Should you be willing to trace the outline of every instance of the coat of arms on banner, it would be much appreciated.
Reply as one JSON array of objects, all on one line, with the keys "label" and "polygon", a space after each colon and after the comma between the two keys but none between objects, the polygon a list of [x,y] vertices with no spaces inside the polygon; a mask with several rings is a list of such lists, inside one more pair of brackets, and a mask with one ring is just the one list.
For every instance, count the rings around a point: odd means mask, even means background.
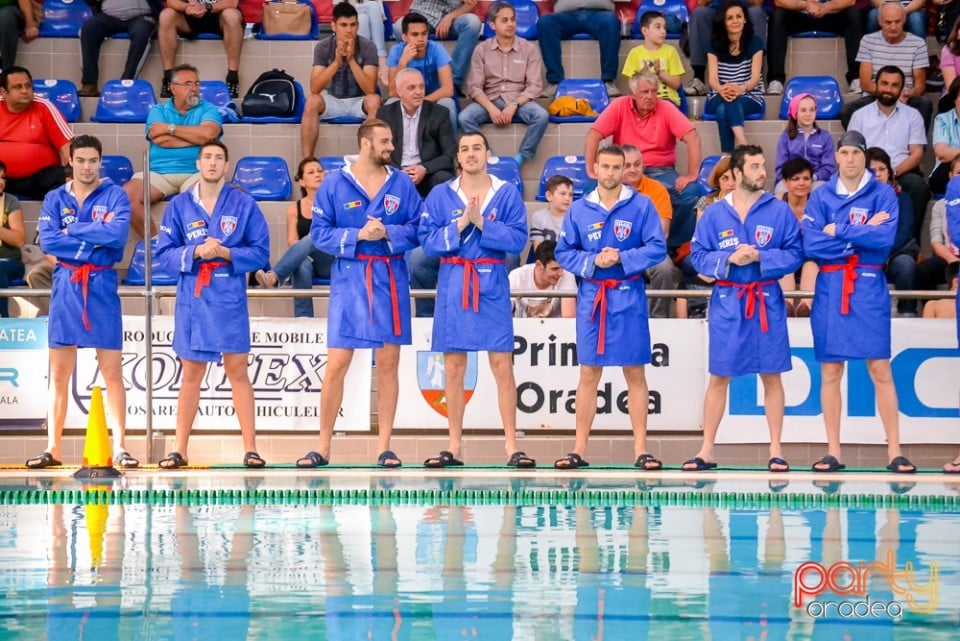
[{"label": "coat of arms on banner", "polygon": [[[423,351],[417,351],[417,381],[422,395],[432,409],[442,416],[447,417],[447,405],[445,395],[445,380],[444,357],[443,352]],[[469,403],[477,384],[478,374],[478,361],[476,352],[467,352],[467,365],[464,379],[465,395],[465,402]]]},{"label": "coat of arms on banner", "polygon": [[238,220],[236,216],[222,216],[220,222],[220,227],[222,232],[225,236],[229,235],[236,229]]}]

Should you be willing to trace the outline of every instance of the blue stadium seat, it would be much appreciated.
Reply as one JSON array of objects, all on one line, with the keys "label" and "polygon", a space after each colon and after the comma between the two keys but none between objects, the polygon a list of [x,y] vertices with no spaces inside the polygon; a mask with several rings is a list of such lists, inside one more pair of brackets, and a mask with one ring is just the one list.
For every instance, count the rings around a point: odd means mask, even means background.
[{"label": "blue stadium seat", "polygon": [[835,33],[827,31],[809,31],[794,34],[789,37],[796,38],[832,38],[843,37]]},{"label": "blue stadium seat", "polygon": [[[537,40],[537,22],[540,16],[535,3],[530,0],[510,0],[516,12],[516,35],[527,40]],[[494,37],[494,32],[488,21],[484,21],[482,36],[485,40]]]},{"label": "blue stadium seat", "polygon": [[794,96],[804,93],[812,94],[817,103],[817,120],[824,120],[838,119],[840,109],[843,104],[842,94],[837,80],[829,76],[795,76],[786,83],[780,109],[780,119],[787,120],[789,103]]},{"label": "blue stadium seat", "polygon": [[256,200],[284,201],[289,199],[292,185],[289,170],[284,159],[280,157],[270,156],[249,156],[239,160],[236,165],[233,182]]},{"label": "blue stadium seat", "polygon": [[304,91],[302,85],[298,82],[294,80],[295,94],[295,99],[294,114],[289,117],[256,117],[244,116],[241,122],[248,123],[289,123],[298,124],[302,118],[305,101]]},{"label": "blue stadium seat", "polygon": [[342,156],[324,156],[318,158],[322,167],[327,174],[342,168],[346,163]]},{"label": "blue stadium seat", "polygon": [[100,178],[110,178],[116,185],[122,185],[127,182],[132,178],[134,171],[132,163],[126,156],[120,155],[103,155],[100,173]]},{"label": "blue stadium seat", "polygon": [[201,84],[200,93],[201,99],[212,104],[217,107],[223,106],[231,101],[229,90],[226,82],[219,80],[204,80]]},{"label": "blue stadium seat", "polygon": [[34,96],[45,99],[54,104],[67,122],[76,122],[81,120],[81,107],[76,86],[72,81],[64,79],[33,79]]},{"label": "blue stadium seat", "polygon": [[[554,100],[563,96],[571,96],[576,99],[587,99],[593,111],[599,114],[609,105],[609,98],[603,81],[598,79],[567,79],[560,82],[555,93]],[[550,116],[550,122],[558,123],[591,122],[596,120],[596,116],[572,116],[566,117]]]},{"label": "blue stadium seat", "polygon": [[[701,120],[706,121],[716,121],[716,114],[710,110],[711,101],[707,100],[704,104],[704,112],[701,117]],[[759,113],[752,114],[746,117],[746,120],[763,120],[765,116],[765,111],[766,107],[764,101],[761,105],[761,109]]]},{"label": "blue stadium seat", "polygon": [[262,29],[256,34],[256,38],[262,40],[316,40],[319,35],[319,24],[315,8],[312,2],[301,2],[309,7],[311,23],[310,33],[304,35],[276,34],[265,34]]},{"label": "blue stadium seat", "polygon": [[84,0],[44,0],[43,5],[44,17],[39,26],[39,37],[77,38],[82,25],[93,16],[92,10]]},{"label": "blue stadium seat", "polygon": [[547,159],[544,165],[536,197],[536,201],[546,201],[545,193],[547,180],[551,177],[558,174],[568,177],[573,183],[574,198],[580,198],[595,187],[596,181],[588,177],[583,156],[554,156]]},{"label": "blue stadium seat", "polygon": [[708,184],[708,180],[715,166],[722,156],[718,155],[704,157],[701,163],[697,182],[700,187],[703,194],[705,195],[710,193],[715,190]]},{"label": "blue stadium seat", "polygon": [[[145,248],[144,241],[140,240],[135,247],[128,270],[127,276],[121,283],[125,285],[136,286],[142,286],[146,284],[145,269]],[[155,286],[176,285],[178,281],[178,274],[171,274],[156,261],[156,252],[159,239],[155,237],[151,241],[152,263],[152,284]]]},{"label": "blue stadium seat", "polygon": [[668,36],[679,37],[683,26],[689,23],[689,10],[684,0],[642,0],[637,7],[631,35],[634,38],[642,39],[642,34],[640,28],[640,20],[643,14],[650,11],[656,11],[664,14],[666,18]]},{"label": "blue stadium seat", "polygon": [[344,125],[355,124],[360,124],[364,122],[363,118],[352,116],[342,116],[330,119],[326,119],[321,116],[320,121],[329,124],[340,124]]},{"label": "blue stadium seat", "polygon": [[142,123],[146,122],[149,109],[157,103],[152,85],[147,80],[110,80],[103,84],[95,115],[90,119],[95,122],[112,123]]},{"label": "blue stadium seat", "polygon": [[506,182],[515,184],[522,197],[524,191],[522,179],[519,166],[514,158],[507,156],[491,156],[488,160],[488,173]]}]

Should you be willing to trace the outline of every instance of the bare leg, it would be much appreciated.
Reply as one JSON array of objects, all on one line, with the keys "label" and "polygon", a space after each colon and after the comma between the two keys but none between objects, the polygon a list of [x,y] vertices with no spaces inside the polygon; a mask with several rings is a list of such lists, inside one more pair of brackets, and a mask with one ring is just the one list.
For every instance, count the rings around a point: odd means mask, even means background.
[{"label": "bare leg", "polygon": [[353,356],[353,349],[328,348],[328,360],[324,377],[320,403],[320,432],[317,452],[329,460],[334,427],[342,403],[344,380]]},{"label": "bare leg", "polygon": [[[899,436],[899,420],[898,401],[891,368],[890,361],[886,359],[867,359],[867,366],[876,391],[878,411],[885,431],[888,450],[888,461],[902,455]],[[903,470],[909,469],[901,466]]]},{"label": "bare leg", "polygon": [[239,423],[245,452],[256,452],[255,407],[254,394],[248,373],[248,353],[223,353],[224,368],[231,385],[232,398]]},{"label": "bare leg", "polygon": [[511,352],[488,352],[489,361],[498,389],[498,405],[505,436],[505,450],[508,457],[519,450],[517,439],[516,421],[517,405],[517,394]]},{"label": "bare leg", "polygon": [[841,388],[841,380],[845,366],[845,362],[826,362],[821,364],[821,402],[828,442],[828,454],[833,456],[842,463],[840,441],[841,413],[842,409]]},{"label": "bare leg", "polygon": [[465,408],[465,395],[464,382],[467,359],[467,354],[462,352],[448,352],[444,354],[445,374],[445,388],[449,433],[449,443],[448,450],[458,459],[462,456],[462,437],[463,419]]},{"label": "bare leg", "polygon": [[115,456],[120,453],[125,451],[126,393],[122,375],[122,350],[97,349],[97,358],[100,371],[106,384],[107,396],[107,418],[113,438],[113,452]]},{"label": "bare leg", "polygon": [[[399,390],[398,379],[398,367],[400,352],[399,344],[385,343],[383,347],[377,350],[375,355],[377,371],[378,445],[378,452],[390,451],[390,443],[394,422]],[[399,463],[398,459],[386,459],[387,464]]]},{"label": "bare leg", "polygon": [[50,453],[54,459],[61,460],[62,453],[61,449],[62,435],[68,403],[69,384],[75,368],[77,348],[71,345],[70,347],[58,347],[49,349],[51,395],[48,410],[48,442],[46,451]]},{"label": "bare leg", "polygon": [[220,24],[223,35],[224,46],[226,53],[228,70],[235,71],[239,69],[244,30],[244,25],[241,12],[237,9],[232,8],[223,10],[220,17]]},{"label": "bare leg", "polygon": [[162,10],[159,16],[157,36],[162,64],[164,70],[172,69],[175,65],[176,55],[178,47],[178,32],[189,32],[188,27],[183,14],[172,9],[168,8]]},{"label": "bare leg", "polygon": [[[782,432],[785,408],[785,397],[780,373],[759,375],[764,387],[764,408],[770,434],[770,458],[782,458]],[[775,463],[771,466],[775,470],[787,470],[786,466]]]},{"label": "bare leg", "polygon": [[649,398],[648,386],[645,377],[644,365],[622,367],[623,374],[628,388],[628,412],[634,436],[634,457],[649,453],[646,440]]},{"label": "bare leg", "polygon": [[182,367],[182,376],[181,387],[178,397],[177,419],[174,452],[178,453],[186,459],[188,443],[193,424],[199,407],[200,388],[207,369],[207,363],[205,362],[181,359]]},{"label": "bare leg", "polygon": [[305,157],[314,155],[319,132],[319,117],[325,110],[325,102],[321,96],[317,94],[311,94],[306,98],[303,115],[301,121],[301,156]]},{"label": "bare leg", "polygon": [[[130,225],[134,232],[142,238],[144,237],[145,223],[145,208],[143,196],[143,181],[139,179],[132,179],[126,183],[123,187],[130,201],[131,210]],[[163,193],[154,187],[151,187],[150,197],[153,204],[163,199]],[[150,225],[150,233],[151,237],[157,234],[157,229],[155,224],[151,216]]]},{"label": "bare leg", "polygon": [[[704,414],[703,427],[704,433],[701,447],[695,456],[707,462],[714,462],[714,446],[717,432],[725,410],[727,393],[730,378],[710,374],[708,385],[704,399]],[[696,463],[683,464],[682,470],[696,470]]]},{"label": "bare leg", "polygon": [[[588,440],[597,409],[597,386],[602,374],[602,367],[581,365],[578,385],[575,398],[575,420],[576,426],[575,443],[573,452],[582,457],[586,454]],[[560,467],[567,467],[561,460]]]}]

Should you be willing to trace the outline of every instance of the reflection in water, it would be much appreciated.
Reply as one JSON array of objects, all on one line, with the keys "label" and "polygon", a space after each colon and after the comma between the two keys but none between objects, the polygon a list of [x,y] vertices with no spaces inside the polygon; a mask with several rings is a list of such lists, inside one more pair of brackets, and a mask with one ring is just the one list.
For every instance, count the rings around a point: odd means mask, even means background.
[{"label": "reflection in water", "polygon": [[[232,641],[250,639],[489,641],[607,641],[661,639],[796,641],[807,639],[932,640],[960,639],[960,515],[901,511],[831,510],[821,511],[691,509],[667,507],[509,506],[327,506],[323,505],[123,506],[0,506],[0,568],[5,596],[0,602],[0,639],[63,640],[159,639]],[[932,561],[939,565],[937,607],[929,614],[906,611],[901,619],[842,616],[836,611],[823,619],[793,605],[794,571],[803,562],[816,561],[826,567],[841,561],[886,563],[892,554],[898,570],[913,562],[917,582],[927,581]],[[891,588],[878,564],[866,581],[870,602],[907,601]],[[855,603],[865,596],[824,594],[817,600]]]}]

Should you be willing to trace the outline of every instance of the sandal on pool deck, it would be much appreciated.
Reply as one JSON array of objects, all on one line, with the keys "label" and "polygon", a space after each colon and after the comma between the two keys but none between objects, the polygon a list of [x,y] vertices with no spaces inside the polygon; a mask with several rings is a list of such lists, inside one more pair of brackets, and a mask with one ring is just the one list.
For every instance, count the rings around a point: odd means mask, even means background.
[{"label": "sandal on pool deck", "polygon": [[42,469],[55,466],[61,466],[62,462],[54,458],[50,452],[44,451],[42,454],[25,462],[25,467],[32,469]]},{"label": "sandal on pool deck", "polygon": [[942,469],[944,474],[960,474],[960,460],[955,460],[945,464]]},{"label": "sandal on pool deck", "polygon": [[506,465],[509,467],[513,467],[521,469],[528,469],[536,467],[536,461],[528,456],[522,451],[515,451],[510,457]]},{"label": "sandal on pool deck", "polygon": [[398,456],[391,450],[386,450],[380,454],[378,458],[378,466],[385,468],[397,468],[402,466],[402,462]]},{"label": "sandal on pool deck", "polygon": [[176,469],[185,467],[189,464],[185,458],[177,452],[171,452],[157,463],[160,469]]},{"label": "sandal on pool deck", "polygon": [[127,469],[138,468],[140,464],[139,460],[135,458],[127,451],[121,451],[114,459],[114,463],[120,467]]},{"label": "sandal on pool deck", "polygon": [[452,453],[448,451],[440,451],[437,456],[428,459],[424,461],[424,467],[431,468],[437,468],[456,467],[464,465],[463,461],[456,459]]},{"label": "sandal on pool deck", "polygon": [[[684,462],[681,466],[681,471],[691,471],[696,472],[712,470],[718,467],[717,462],[709,462],[700,457],[694,457]],[[687,467],[687,465],[692,465],[695,467]]]},{"label": "sandal on pool deck", "polygon": [[636,460],[634,466],[642,469],[646,471],[659,471],[663,467],[662,462],[657,459],[652,455],[648,453],[646,453],[639,456]]},{"label": "sandal on pool deck", "polygon": [[[767,466],[768,466],[768,471],[774,473],[784,473],[790,471],[790,465],[784,458],[780,457],[773,457],[769,459]],[[772,466],[777,465],[783,466],[784,469],[776,469]]]},{"label": "sandal on pool deck", "polygon": [[299,468],[315,468],[325,466],[329,464],[328,460],[316,451],[310,451],[303,457],[299,458],[296,462],[296,466]]},{"label": "sandal on pool deck", "polygon": [[[820,473],[830,473],[842,470],[846,468],[845,464],[840,463],[834,456],[827,454],[818,461],[812,466],[812,471]],[[821,465],[826,467],[817,467]]]},{"label": "sandal on pool deck", "polygon": [[[911,463],[905,456],[898,456],[891,460],[886,469],[892,472],[900,474],[906,474],[915,473],[917,470],[916,466]],[[908,469],[900,469],[904,467]]]},{"label": "sandal on pool deck", "polygon": [[243,465],[247,468],[256,469],[263,468],[267,465],[265,461],[257,452],[249,451],[244,454],[243,461]]},{"label": "sandal on pool deck", "polygon": [[571,452],[564,457],[555,461],[554,467],[557,469],[575,469],[583,467],[588,467],[590,464],[575,452]]}]

